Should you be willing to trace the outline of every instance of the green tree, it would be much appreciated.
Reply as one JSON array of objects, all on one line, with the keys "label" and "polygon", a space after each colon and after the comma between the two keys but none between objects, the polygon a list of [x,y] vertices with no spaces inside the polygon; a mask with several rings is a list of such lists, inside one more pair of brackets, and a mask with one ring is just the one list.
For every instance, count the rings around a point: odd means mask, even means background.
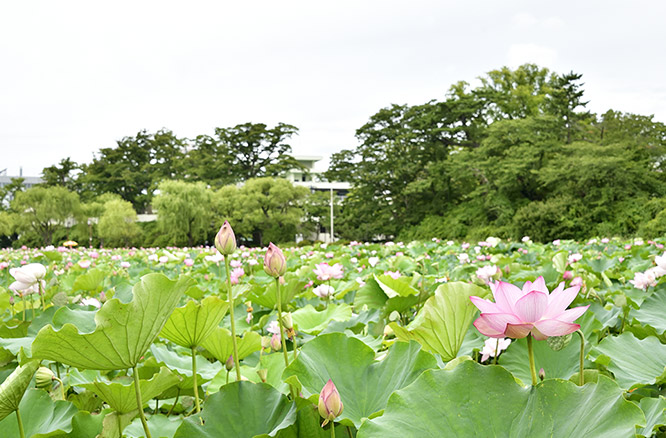
[{"label": "green tree", "polygon": [[9,184],[0,187],[0,210],[9,210],[11,200],[14,199],[17,192],[25,190],[24,183],[25,179],[20,177],[18,178],[12,178]]},{"label": "green tree", "polygon": [[52,244],[53,233],[57,229],[64,226],[68,227],[72,225],[79,209],[79,196],[63,187],[46,187],[36,186],[24,191],[17,192],[15,197],[11,204],[11,208],[17,215],[19,231],[32,231],[39,235],[44,245]]},{"label": "green tree", "polygon": [[104,211],[99,219],[98,230],[100,237],[103,241],[105,246],[129,246],[132,241],[138,237],[140,233],[140,229],[136,222],[137,220],[137,214],[130,202],[116,199],[112,199],[104,203]]},{"label": "green tree", "polygon": [[123,138],[115,148],[102,148],[90,164],[82,166],[82,174],[80,178],[85,189],[97,195],[108,192],[120,195],[123,199],[132,203],[136,210],[142,211],[149,205],[157,185],[164,179],[177,179],[183,176],[182,161],[185,150],[185,141],[175,136],[173,132],[166,130],[162,130],[152,134],[141,130],[136,136]]},{"label": "green tree", "polygon": [[76,171],[81,167],[69,157],[61,160],[58,164],[43,168],[42,177],[45,186],[61,186],[66,188],[71,191],[80,191],[80,184],[78,180]]},{"label": "green tree", "polygon": [[266,177],[247,180],[242,187],[228,186],[221,188],[216,194],[216,200],[218,215],[221,221],[228,217],[237,235],[251,241],[262,247],[268,240],[275,241],[291,241],[300,229],[303,216],[302,204],[309,191],[305,187],[296,186],[284,179]]},{"label": "green tree", "polygon": [[191,183],[180,181],[164,181],[158,185],[159,194],[153,199],[153,205],[158,215],[158,227],[173,245],[185,245],[192,246],[203,241],[212,228],[213,213],[211,209],[213,194],[203,182]]}]

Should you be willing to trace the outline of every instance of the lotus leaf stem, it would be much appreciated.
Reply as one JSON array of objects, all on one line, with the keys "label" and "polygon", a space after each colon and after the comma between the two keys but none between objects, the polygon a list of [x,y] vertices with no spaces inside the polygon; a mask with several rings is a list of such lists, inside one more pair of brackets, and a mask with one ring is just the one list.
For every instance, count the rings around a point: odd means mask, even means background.
[{"label": "lotus leaf stem", "polygon": [[231,277],[230,264],[227,254],[224,257],[226,272],[226,279],[228,295],[231,328],[231,332],[233,352],[233,357],[236,370],[236,380],[239,381],[241,380],[241,376],[239,360],[237,347],[236,334],[234,314],[234,299],[232,291],[231,282],[230,275]]},{"label": "lotus leaf stem", "polygon": [[191,346],[192,360],[193,383],[194,396],[195,400],[195,407],[196,413],[200,413],[200,407],[198,389],[197,375],[196,360],[196,355],[195,348]]},{"label": "lotus leaf stem", "polygon": [[[280,332],[280,336],[285,363],[285,367],[289,367],[289,361],[288,354],[286,346],[285,334],[282,319],[281,291],[279,277],[276,277],[276,293],[278,316],[278,321]],[[292,397],[295,401],[297,393],[293,385],[290,385],[290,389]]]},{"label": "lotus leaf stem", "polygon": [[141,422],[145,433],[147,438],[152,438],[145,416],[143,409],[143,405],[142,401],[140,383],[139,377],[136,365],[134,365],[132,369],[133,370],[133,374],[135,386],[135,390],[137,405]]},{"label": "lotus leaf stem", "polygon": [[585,352],[584,354],[585,348],[585,339],[584,335],[581,330],[577,330],[576,332],[580,337],[581,346],[580,346],[579,369],[579,386],[584,386],[584,360]]},{"label": "lotus leaf stem", "polygon": [[21,417],[19,411],[18,407],[15,412],[16,412],[17,422],[19,430],[20,438],[25,438],[25,434],[23,425]]},{"label": "lotus leaf stem", "polygon": [[330,429],[331,433],[331,437],[334,438],[335,438],[335,434],[334,421],[333,421],[329,424],[331,425]]}]

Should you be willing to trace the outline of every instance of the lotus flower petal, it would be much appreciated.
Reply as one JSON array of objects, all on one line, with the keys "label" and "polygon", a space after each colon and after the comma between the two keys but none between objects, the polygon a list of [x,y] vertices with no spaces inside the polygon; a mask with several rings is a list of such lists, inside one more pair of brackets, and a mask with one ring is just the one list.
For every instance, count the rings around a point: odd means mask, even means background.
[{"label": "lotus flower petal", "polygon": [[512,284],[500,281],[493,286],[491,284],[491,289],[495,298],[495,301],[502,311],[511,313],[515,312],[514,303],[524,295],[519,288]]},{"label": "lotus flower petal", "polygon": [[562,321],[555,319],[545,319],[536,322],[535,325],[536,329],[546,337],[553,336],[563,336],[572,333],[580,328],[580,325]]},{"label": "lotus flower petal", "polygon": [[497,304],[485,299],[479,298],[481,297],[471,296],[470,298],[474,305],[483,313],[501,313],[501,310]]},{"label": "lotus flower petal", "polygon": [[515,305],[516,314],[521,321],[526,322],[531,322],[538,321],[544,314],[548,307],[548,294],[539,291],[533,290],[518,300]]},{"label": "lotus flower petal", "polygon": [[587,306],[576,307],[565,311],[557,315],[556,318],[561,321],[571,323],[580,317],[589,307],[589,305]]},{"label": "lotus flower petal", "polygon": [[506,336],[517,339],[526,337],[534,327],[533,324],[526,323],[528,324],[507,324],[505,331]]},{"label": "lotus flower petal", "polygon": [[557,317],[557,315],[565,311],[565,310],[577,296],[580,289],[580,285],[561,290],[559,287],[550,294],[548,298],[548,311],[543,317],[547,319]]},{"label": "lotus flower petal", "polygon": [[508,323],[518,324],[522,323],[515,315],[507,313],[482,313],[480,317],[474,322],[475,327],[483,334],[490,337],[503,337],[503,333],[505,332]]}]

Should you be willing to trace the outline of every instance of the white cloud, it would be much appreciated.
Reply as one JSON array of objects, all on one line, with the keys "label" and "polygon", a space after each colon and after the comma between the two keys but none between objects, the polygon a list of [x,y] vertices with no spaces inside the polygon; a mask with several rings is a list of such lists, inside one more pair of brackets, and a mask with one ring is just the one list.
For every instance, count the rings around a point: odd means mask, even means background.
[{"label": "white cloud", "polygon": [[538,23],[539,20],[531,14],[524,12],[513,16],[512,20],[514,24],[519,27],[528,28],[533,26]]},{"label": "white cloud", "polygon": [[551,48],[531,43],[525,44],[514,44],[510,46],[507,55],[507,63],[509,66],[514,68],[526,63],[534,63],[540,66],[552,68],[556,61],[557,57],[557,51]]}]

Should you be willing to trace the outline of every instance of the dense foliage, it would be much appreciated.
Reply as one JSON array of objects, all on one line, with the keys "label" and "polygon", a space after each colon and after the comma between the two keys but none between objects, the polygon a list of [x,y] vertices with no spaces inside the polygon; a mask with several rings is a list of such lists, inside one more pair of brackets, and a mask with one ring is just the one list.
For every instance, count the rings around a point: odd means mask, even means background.
[{"label": "dense foliage", "polygon": [[[279,249],[238,248],[228,235],[217,243],[229,256],[228,265],[214,248],[104,250],[56,248],[5,250],[0,253],[0,429],[5,436],[20,436],[19,423],[26,437],[142,437],[148,429],[154,437],[233,437],[276,436],[280,438],[474,436],[628,436],[659,437],[666,433],[666,316],[666,255],[663,241],[604,239],[582,243],[563,239],[543,246],[526,238],[518,242],[488,238],[477,243],[429,241],[408,243],[323,245],[284,249],[284,260]],[[493,299],[489,284],[497,280],[551,290],[550,297],[567,293],[577,313],[580,334],[538,340],[485,338],[472,323],[479,314],[469,296]],[[543,381],[536,382],[528,361],[530,350]],[[275,279],[261,268],[266,255],[268,270],[284,276]],[[234,347],[230,328],[238,333]],[[229,289],[235,299],[229,308]],[[281,310],[283,331],[277,321]]]},{"label": "dense foliage", "polygon": [[339,229],[345,237],[368,240],[380,235],[413,238],[443,238],[480,237],[491,234],[516,238],[528,234],[539,241],[607,234],[619,235],[664,234],[666,223],[660,213],[666,205],[666,126],[650,117],[609,111],[599,115],[584,111],[583,90],[579,74],[560,75],[532,65],[524,65],[513,71],[507,68],[489,72],[475,89],[463,82],[453,85],[445,99],[414,106],[395,105],[382,109],[356,132],[360,146],[333,155],[328,178],[349,181],[355,186],[344,203],[344,219]]}]

